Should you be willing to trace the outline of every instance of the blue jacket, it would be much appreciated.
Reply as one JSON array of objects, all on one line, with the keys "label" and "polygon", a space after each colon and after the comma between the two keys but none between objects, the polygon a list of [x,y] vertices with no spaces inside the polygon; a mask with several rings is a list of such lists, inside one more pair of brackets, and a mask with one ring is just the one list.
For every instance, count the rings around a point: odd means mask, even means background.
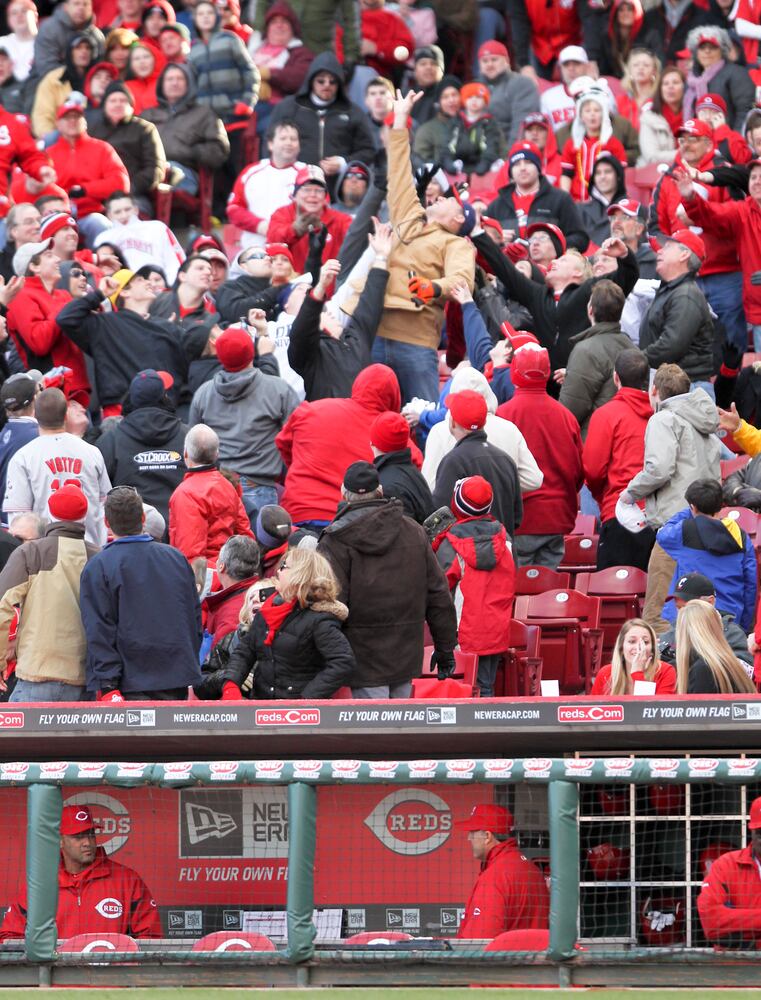
[{"label": "blue jacket", "polygon": [[[735,521],[729,518],[721,520],[703,515],[693,516],[688,508],[674,515],[657,533],[657,542],[677,563],[672,585],[672,590],[680,578],[690,572],[701,572],[713,582],[716,592],[716,609],[733,615],[746,633],[751,629],[754,619],[757,584],[757,567],[755,553],[751,540]],[[676,617],[676,608],[673,602],[666,602],[663,613],[665,618],[673,621]]]},{"label": "blue jacket", "polygon": [[[467,302],[462,310],[463,318],[463,329],[467,353],[472,366],[483,373],[486,365],[490,360],[490,354],[493,344],[479,310],[474,302]],[[510,365],[498,368],[494,368],[491,387],[497,398],[499,404],[506,402],[512,398],[514,391],[510,374]]]},{"label": "blue jacket", "polygon": [[87,563],[81,577],[80,594],[81,613],[88,645],[86,676],[88,690],[153,691],[178,688],[199,683],[201,679],[198,657],[202,636],[201,612],[193,572],[181,552],[146,535],[117,538]]}]

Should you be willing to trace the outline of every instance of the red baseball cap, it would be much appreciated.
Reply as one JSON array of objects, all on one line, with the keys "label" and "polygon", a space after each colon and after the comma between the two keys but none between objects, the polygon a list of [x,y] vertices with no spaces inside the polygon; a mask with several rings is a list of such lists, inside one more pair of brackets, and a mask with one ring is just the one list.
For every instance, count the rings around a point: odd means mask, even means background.
[{"label": "red baseball cap", "polygon": [[688,135],[696,137],[701,137],[712,138],[713,134],[713,130],[709,124],[698,119],[688,119],[679,128],[677,132],[677,136]]},{"label": "red baseball cap", "polygon": [[761,828],[761,797],[757,797],[751,804],[748,825],[748,829],[753,830]]},{"label": "red baseball cap", "polygon": [[63,807],[60,826],[60,834],[70,836],[78,834],[95,828],[95,824],[89,808],[85,806],[78,805],[76,806],[67,806]]},{"label": "red baseball cap", "polygon": [[254,343],[249,333],[240,326],[229,327],[217,338],[215,346],[217,357],[225,370],[232,372],[237,372],[242,370],[252,363],[255,354]]},{"label": "red baseball cap", "polygon": [[486,55],[508,57],[508,51],[505,45],[498,41],[494,40],[488,40],[481,45],[478,50],[477,55],[479,59]]},{"label": "red baseball cap", "polygon": [[727,113],[727,106],[725,101],[720,95],[712,93],[707,93],[696,102],[695,109],[696,113],[702,109],[707,108],[718,111],[726,115]]},{"label": "red baseball cap", "polygon": [[687,48],[682,49],[676,52],[676,58],[681,60],[686,59],[691,59],[692,55],[691,51]]},{"label": "red baseball cap", "polygon": [[445,400],[445,405],[449,410],[455,423],[461,427],[470,430],[477,430],[483,427],[486,421],[487,413],[487,406],[485,398],[474,390],[464,390],[456,393],[450,393]]},{"label": "red baseball cap", "polygon": [[607,210],[607,215],[611,216],[617,212],[620,212],[632,218],[639,218],[641,209],[640,203],[632,199],[624,198],[610,205]]},{"label": "red baseball cap", "polygon": [[327,191],[327,183],[324,172],[319,166],[313,165],[307,165],[299,170],[295,176],[294,185],[294,193],[301,187],[305,185],[312,184],[322,187]]},{"label": "red baseball cap", "polygon": [[526,236],[529,240],[534,233],[541,232],[547,233],[555,246],[558,257],[565,253],[567,246],[565,237],[563,232],[557,225],[547,222],[538,222],[530,225],[526,231]]},{"label": "red baseball cap", "polygon": [[700,236],[689,229],[680,229],[671,234],[667,239],[678,243],[686,247],[698,256],[702,263],[706,257],[706,251],[704,241]]},{"label": "red baseball cap", "polygon": [[495,804],[485,803],[474,806],[468,818],[455,822],[455,826],[467,832],[488,831],[496,835],[506,835],[512,830],[514,823],[513,816],[507,808]]}]

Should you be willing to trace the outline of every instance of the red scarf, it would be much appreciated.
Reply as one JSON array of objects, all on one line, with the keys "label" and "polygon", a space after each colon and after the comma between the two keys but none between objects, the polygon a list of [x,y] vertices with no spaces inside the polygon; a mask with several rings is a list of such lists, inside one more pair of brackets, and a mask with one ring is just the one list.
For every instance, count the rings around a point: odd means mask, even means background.
[{"label": "red scarf", "polygon": [[258,613],[262,615],[268,627],[268,633],[265,639],[265,645],[271,645],[278,631],[287,617],[293,610],[296,606],[296,600],[274,604],[275,600],[280,598],[280,594],[273,594],[261,606]]}]

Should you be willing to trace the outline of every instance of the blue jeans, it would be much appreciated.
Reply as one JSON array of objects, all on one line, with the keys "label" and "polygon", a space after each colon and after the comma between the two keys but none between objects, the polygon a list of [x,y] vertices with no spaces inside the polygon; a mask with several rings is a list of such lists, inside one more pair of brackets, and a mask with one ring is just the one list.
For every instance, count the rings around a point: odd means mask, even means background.
[{"label": "blue jeans", "polygon": [[753,351],[757,353],[761,353],[761,324],[751,326],[753,341]]},{"label": "blue jeans", "polygon": [[742,302],[743,284],[741,271],[699,277],[696,284],[703,292],[706,299],[725,327],[727,340],[746,352],[748,342],[747,325]]},{"label": "blue jeans", "polygon": [[[432,349],[376,336],[371,357],[374,362],[384,364],[390,367],[396,375],[399,383],[403,405],[414,397],[434,402],[439,400],[439,386],[438,353]],[[410,322],[415,323],[414,316]]]},{"label": "blue jeans", "polygon": [[175,189],[185,192],[191,196],[197,195],[199,188],[199,180],[198,173],[192,168],[177,161],[169,160],[169,166],[179,168],[184,174],[183,179],[177,184]]},{"label": "blue jeans", "polygon": [[690,392],[695,391],[695,389],[702,388],[707,393],[714,403],[716,399],[714,385],[709,381],[698,380],[691,383]]},{"label": "blue jeans", "polygon": [[478,12],[478,17],[473,44],[473,64],[472,71],[474,76],[478,76],[480,68],[477,53],[481,45],[486,41],[505,37],[505,21],[503,16],[497,11],[491,8],[479,5]]},{"label": "blue jeans", "polygon": [[64,683],[59,681],[49,681],[31,682],[18,678],[15,687],[9,698],[9,702],[22,703],[67,702],[74,702],[82,700],[85,690],[85,686]]},{"label": "blue jeans", "polygon": [[107,229],[111,228],[111,223],[102,213],[92,213],[82,218],[76,220],[80,232],[87,246],[92,249],[95,240],[99,234]]},{"label": "blue jeans", "polygon": [[240,480],[242,491],[242,502],[250,521],[252,530],[255,532],[257,517],[260,509],[265,506],[278,504],[278,494],[274,487],[255,484],[253,480],[241,475]]}]

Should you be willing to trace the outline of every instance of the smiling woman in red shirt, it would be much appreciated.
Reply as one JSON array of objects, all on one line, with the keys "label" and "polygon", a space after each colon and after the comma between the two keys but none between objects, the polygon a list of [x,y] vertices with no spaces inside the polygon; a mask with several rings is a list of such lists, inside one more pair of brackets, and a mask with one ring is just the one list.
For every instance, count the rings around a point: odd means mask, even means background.
[{"label": "smiling woman in red shirt", "polygon": [[624,623],[616,640],[611,664],[602,667],[596,676],[590,694],[595,695],[633,695],[635,681],[655,682],[655,696],[673,694],[676,689],[676,671],[672,665],[660,662],[656,657],[657,637],[652,627],[642,619],[630,619]]}]

